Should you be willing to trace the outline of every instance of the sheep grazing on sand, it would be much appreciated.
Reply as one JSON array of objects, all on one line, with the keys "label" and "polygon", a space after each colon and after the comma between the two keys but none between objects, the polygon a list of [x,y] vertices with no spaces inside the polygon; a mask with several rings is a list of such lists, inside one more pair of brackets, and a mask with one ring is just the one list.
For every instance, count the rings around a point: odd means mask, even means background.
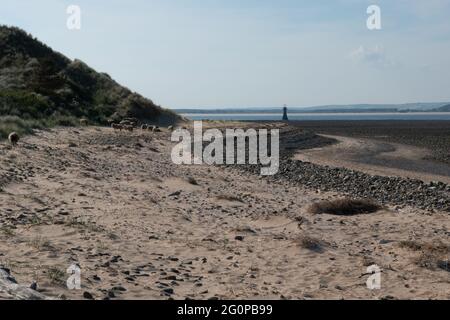
[{"label": "sheep grazing on sand", "polygon": [[111,126],[115,131],[120,130],[118,131],[122,131],[124,128],[122,125],[114,123],[112,123]]},{"label": "sheep grazing on sand", "polygon": [[84,118],[83,118],[79,120],[81,126],[87,126],[88,124],[88,120]]},{"label": "sheep grazing on sand", "polygon": [[128,126],[130,126],[134,128],[138,128],[137,122],[129,120],[130,119],[126,119],[122,121],[121,120],[120,125],[121,125],[125,127]]},{"label": "sheep grazing on sand", "polygon": [[20,139],[19,135],[17,133],[13,132],[8,136],[8,138],[9,142],[14,146],[16,146]]},{"label": "sheep grazing on sand", "polygon": [[159,127],[155,126],[155,128],[154,126],[152,131],[155,132],[161,132],[161,129]]},{"label": "sheep grazing on sand", "polygon": [[124,129],[130,132],[133,132],[134,130],[134,126],[130,125],[126,125],[128,126],[124,126]]},{"label": "sheep grazing on sand", "polygon": [[146,124],[142,124],[141,127],[142,130],[147,130],[148,129],[148,125]]}]

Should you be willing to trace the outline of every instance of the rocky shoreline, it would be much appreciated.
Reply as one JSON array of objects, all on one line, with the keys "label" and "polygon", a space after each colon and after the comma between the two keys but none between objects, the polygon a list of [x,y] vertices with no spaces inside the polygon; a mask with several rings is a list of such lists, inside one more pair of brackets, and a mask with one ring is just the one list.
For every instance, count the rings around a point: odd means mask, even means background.
[{"label": "rocky shoreline", "polygon": [[[291,128],[280,133],[280,166],[279,173],[268,179],[284,180],[307,187],[313,190],[342,192],[352,197],[370,198],[384,205],[392,205],[400,207],[411,206],[430,211],[439,210],[450,212],[450,186],[441,182],[426,183],[420,180],[372,175],[357,171],[344,168],[334,168],[293,160],[291,158],[294,152],[306,149],[322,147],[335,142],[331,139],[324,138],[309,131],[296,128]],[[260,170],[259,166],[242,166],[243,169],[259,174]]]}]

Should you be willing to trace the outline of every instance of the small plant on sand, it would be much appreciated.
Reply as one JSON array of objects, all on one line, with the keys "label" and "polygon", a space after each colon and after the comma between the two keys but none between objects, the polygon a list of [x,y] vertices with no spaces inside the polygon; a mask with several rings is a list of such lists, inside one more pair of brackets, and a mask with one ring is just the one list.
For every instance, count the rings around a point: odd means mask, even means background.
[{"label": "small plant on sand", "polygon": [[7,226],[3,226],[1,227],[0,228],[0,233],[9,238],[15,236],[15,232],[14,231],[11,227]]},{"label": "small plant on sand", "polygon": [[235,196],[223,194],[216,197],[219,200],[223,200],[233,202],[239,202],[243,203],[244,201],[240,198]]},{"label": "small plant on sand", "polygon": [[106,243],[102,242],[100,242],[96,247],[97,252],[102,253],[104,253],[108,252],[109,247],[108,246]]},{"label": "small plant on sand", "polygon": [[30,219],[29,223],[31,226],[35,226],[42,225],[44,223],[42,219],[39,217],[35,215],[36,216],[34,216]]},{"label": "small plant on sand", "polygon": [[55,267],[48,267],[45,273],[50,282],[55,285],[63,285],[65,284],[66,274],[62,269]]},{"label": "small plant on sand", "polygon": [[113,232],[108,232],[107,237],[111,240],[118,240],[121,238],[118,235]]},{"label": "small plant on sand", "polygon": [[308,250],[318,253],[322,253],[324,252],[325,242],[319,239],[306,235],[301,235],[296,239],[296,243],[301,247]]},{"label": "small plant on sand", "polygon": [[431,270],[441,269],[450,272],[450,245],[447,245],[441,242],[430,244],[425,244],[414,241],[406,240],[408,241],[401,241],[399,244],[400,247],[416,252],[420,252],[420,255],[413,260],[419,266]]},{"label": "small plant on sand", "polygon": [[95,233],[104,231],[105,230],[98,226],[94,223],[89,221],[85,221],[79,220],[77,218],[73,218],[65,222],[67,226],[71,227],[84,231],[94,232]]},{"label": "small plant on sand", "polygon": [[34,238],[29,242],[31,246],[38,250],[39,251],[49,250],[53,249],[49,240],[43,237],[39,236],[38,236]]},{"label": "small plant on sand", "polygon": [[196,179],[192,177],[188,177],[187,181],[192,185],[198,186],[199,184]]},{"label": "small plant on sand", "polygon": [[225,238],[220,240],[217,242],[223,246],[221,247],[223,250],[227,250],[229,249],[230,241],[229,239]]},{"label": "small plant on sand", "polygon": [[370,200],[362,199],[357,199],[343,198],[345,199],[329,200],[323,201],[315,203],[309,208],[309,211],[314,214],[326,214],[341,215],[345,216],[352,215],[373,213],[378,211],[382,209],[380,205]]},{"label": "small plant on sand", "polygon": [[399,246],[402,248],[408,249],[414,251],[420,251],[423,247],[424,246],[416,241],[406,240],[407,241],[403,241],[399,242]]}]

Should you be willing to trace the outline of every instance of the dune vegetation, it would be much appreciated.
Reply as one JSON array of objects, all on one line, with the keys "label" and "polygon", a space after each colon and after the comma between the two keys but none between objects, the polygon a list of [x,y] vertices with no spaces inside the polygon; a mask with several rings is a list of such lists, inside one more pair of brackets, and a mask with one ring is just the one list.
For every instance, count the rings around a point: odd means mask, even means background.
[{"label": "dune vegetation", "polygon": [[87,118],[91,124],[105,125],[112,121],[117,121],[123,118],[132,117],[147,123],[163,124],[171,124],[180,120],[179,116],[170,110],[164,109],[138,94],[122,86],[116,82],[106,73],[99,73],[80,60],[72,60],[53,50],[21,29],[13,27],[0,26],[0,137],[4,137],[5,133],[13,129],[22,133],[30,133],[33,128],[37,128],[58,125],[73,125],[80,122],[76,119]]}]

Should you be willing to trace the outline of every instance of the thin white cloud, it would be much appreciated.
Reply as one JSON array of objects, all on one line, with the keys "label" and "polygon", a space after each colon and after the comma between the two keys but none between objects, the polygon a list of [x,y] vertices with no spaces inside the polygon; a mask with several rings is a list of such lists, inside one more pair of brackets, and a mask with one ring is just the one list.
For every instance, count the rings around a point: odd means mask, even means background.
[{"label": "thin white cloud", "polygon": [[381,68],[394,67],[398,65],[398,63],[388,57],[385,51],[383,46],[379,45],[376,45],[372,47],[366,47],[362,45],[360,47],[350,53],[349,57],[355,62],[368,64],[374,67]]}]

